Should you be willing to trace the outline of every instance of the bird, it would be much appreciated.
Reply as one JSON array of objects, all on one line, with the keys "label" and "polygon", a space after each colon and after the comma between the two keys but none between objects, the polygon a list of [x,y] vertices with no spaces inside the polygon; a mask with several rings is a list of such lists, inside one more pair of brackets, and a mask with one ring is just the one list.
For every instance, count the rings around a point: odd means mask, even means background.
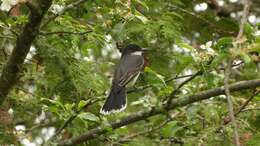
[{"label": "bird", "polygon": [[112,81],[112,85],[108,96],[104,104],[100,110],[100,113],[106,115],[113,113],[117,113],[122,111],[126,108],[127,104],[126,91],[126,85],[133,80],[137,79],[140,73],[144,68],[146,64],[146,59],[144,55],[145,53],[148,49],[142,48],[135,44],[130,44],[123,48],[121,50],[121,57],[119,63],[118,63],[114,73]]}]

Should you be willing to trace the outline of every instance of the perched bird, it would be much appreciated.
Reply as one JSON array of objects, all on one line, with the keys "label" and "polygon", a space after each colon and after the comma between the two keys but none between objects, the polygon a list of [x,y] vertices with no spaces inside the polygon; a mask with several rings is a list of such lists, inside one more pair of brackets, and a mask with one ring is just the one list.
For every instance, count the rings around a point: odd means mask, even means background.
[{"label": "perched bird", "polygon": [[125,109],[127,104],[126,93],[126,85],[135,78],[135,81],[143,69],[145,65],[144,51],[148,50],[147,49],[143,49],[139,47],[140,46],[134,44],[130,44],[121,50],[121,57],[114,74],[112,82],[112,86],[109,94],[103,106],[100,111],[100,113],[107,115],[107,114],[119,112]]}]

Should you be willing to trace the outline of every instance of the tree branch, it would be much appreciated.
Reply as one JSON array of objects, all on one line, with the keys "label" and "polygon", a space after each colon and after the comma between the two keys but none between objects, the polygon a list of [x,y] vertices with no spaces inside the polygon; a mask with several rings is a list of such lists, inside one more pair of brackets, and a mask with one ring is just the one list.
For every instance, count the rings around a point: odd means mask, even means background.
[{"label": "tree branch", "polygon": [[246,108],[248,109],[244,109],[240,112],[243,112],[255,110],[260,110],[260,108]]},{"label": "tree branch", "polygon": [[172,99],[176,97],[175,96],[182,87],[189,82],[195,78],[199,75],[200,75],[204,72],[201,70],[199,71],[198,71],[190,77],[184,81],[179,85],[178,86],[171,94],[169,98],[167,100],[167,106],[170,106],[171,104]]},{"label": "tree branch", "polygon": [[[65,145],[70,146],[82,143],[89,140],[93,139],[102,134],[106,133],[108,128],[111,127],[114,129],[116,129],[145,119],[165,112],[165,110],[170,110],[193,103],[199,101],[203,100],[208,99],[215,96],[222,95],[225,93],[225,90],[223,86],[212,89],[204,91],[188,96],[176,99],[171,100],[171,104],[168,108],[162,107],[156,108],[148,110],[141,111],[130,115],[120,120],[114,122],[110,122],[110,125],[102,125],[87,131],[81,135],[58,143],[58,145],[62,146]],[[242,81],[232,84],[230,84],[229,88],[230,92],[240,91],[242,90],[255,88],[260,86],[260,78],[255,80]]]},{"label": "tree branch", "polygon": [[32,11],[31,12],[29,17],[29,21],[24,27],[22,32],[18,37],[16,43],[16,45],[9,59],[3,69],[2,72],[0,79],[0,105],[3,103],[7,95],[18,79],[18,75],[22,68],[24,60],[30,49],[30,47],[32,43],[38,34],[38,30],[42,19],[44,15],[50,6],[52,1],[53,0],[39,0],[39,8],[38,12]]},{"label": "tree branch", "polygon": [[[252,96],[249,96],[251,97],[247,99],[242,105],[243,106],[240,106],[238,110],[234,113],[234,116],[236,116],[243,111],[244,111],[245,108],[254,97],[260,93],[260,91],[255,91],[257,92],[254,92]],[[225,117],[224,120],[223,125],[226,125],[231,122],[231,120],[229,116]]]},{"label": "tree branch", "polygon": [[88,30],[90,31],[78,32],[74,32],[62,31],[48,32],[40,32],[40,35],[59,35],[63,34],[72,35],[83,35],[93,32],[92,30]]},{"label": "tree branch", "polygon": [[230,59],[227,61],[227,65],[225,70],[224,83],[225,93],[227,98],[228,104],[229,117],[230,117],[232,123],[234,135],[235,144],[236,146],[240,146],[239,136],[238,134],[237,125],[235,119],[233,104],[232,98],[230,93],[229,86],[229,79],[231,67],[232,61]]},{"label": "tree branch", "polygon": [[131,140],[134,140],[132,139],[141,135],[146,135],[151,133],[162,128],[170,122],[181,113],[176,113],[172,115],[168,115],[166,120],[165,120],[158,125],[155,126],[147,129],[147,130],[139,132],[126,136],[122,138],[118,141],[116,142],[118,143],[127,142]]},{"label": "tree branch", "polygon": [[[128,95],[130,93],[131,93],[139,91],[141,91],[148,88],[153,87],[153,84],[149,84],[142,86],[138,87],[134,87],[130,89],[127,90]],[[177,75],[173,77],[169,77],[171,78],[165,80],[166,83],[168,83],[174,80],[185,78],[189,77],[194,76],[194,74],[191,74],[187,75],[177,76]]]},{"label": "tree branch", "polygon": [[247,21],[247,17],[249,13],[250,4],[250,0],[244,0],[244,5],[243,14],[241,20],[239,31],[239,32],[236,39],[238,41],[241,39],[244,31],[244,25],[245,25]]},{"label": "tree branch", "polygon": [[[232,124],[234,136],[235,145],[238,146],[240,146],[239,134],[238,133],[237,123],[236,123],[234,111],[232,99],[229,88],[229,78],[232,64],[232,60],[230,59],[228,59],[227,64],[225,71],[224,83],[226,98],[227,96],[228,106],[230,120]],[[243,14],[241,20],[239,31],[237,37],[236,36],[235,48],[237,48],[237,44],[240,43],[240,39],[242,38],[244,29],[244,25],[246,24],[247,20],[247,16],[249,12],[249,0],[244,0],[244,5]]]},{"label": "tree branch", "polygon": [[63,129],[65,129],[78,115],[82,110],[87,108],[89,106],[101,100],[102,99],[94,99],[96,100],[91,100],[82,107],[79,109],[66,120],[59,128],[52,137],[49,141],[51,141],[61,133]]},{"label": "tree branch", "polygon": [[126,142],[133,139],[133,138],[137,137],[141,135],[146,135],[162,128],[166,125],[171,121],[172,121],[172,118],[167,118],[167,119],[158,125],[154,127],[148,128],[147,130],[132,134],[128,136],[126,136],[119,140],[118,143]]},{"label": "tree branch", "polygon": [[[203,71],[205,70],[201,69],[198,71],[190,77],[184,81],[179,85],[177,87],[170,95],[170,96],[167,100],[166,107],[167,105],[167,107],[171,105],[171,102],[174,97],[175,99],[175,96],[183,86],[198,76],[203,74],[205,72]],[[215,58],[211,58],[208,62],[207,65],[210,65],[214,59]]]}]

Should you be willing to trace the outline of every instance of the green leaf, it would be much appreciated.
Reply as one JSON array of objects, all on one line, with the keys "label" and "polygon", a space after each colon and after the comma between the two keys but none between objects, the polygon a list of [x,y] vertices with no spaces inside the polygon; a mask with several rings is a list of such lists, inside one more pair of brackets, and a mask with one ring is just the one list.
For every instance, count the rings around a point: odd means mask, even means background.
[{"label": "green leaf", "polygon": [[170,95],[173,91],[174,90],[172,86],[166,86],[166,87],[160,90],[159,95],[160,96],[165,96]]},{"label": "green leaf", "polygon": [[168,137],[175,136],[175,135],[178,131],[182,129],[182,127],[180,127],[176,124],[179,122],[175,121],[172,121],[170,122],[165,126],[161,129],[161,132],[164,137]]},{"label": "green leaf", "polygon": [[260,23],[259,21],[256,25],[258,28],[259,30],[260,28]]},{"label": "green leaf", "polygon": [[165,77],[157,73],[150,68],[149,67],[145,67],[144,71],[151,74],[155,76],[159,79],[160,79],[161,82],[166,86],[165,80],[164,79]]},{"label": "green leaf", "polygon": [[88,102],[89,101],[81,100],[78,105],[78,110],[82,109]]},{"label": "green leaf", "polygon": [[136,18],[137,18],[143,22],[145,24],[148,20],[144,15],[137,10],[135,10],[134,14]]},{"label": "green leaf", "polygon": [[233,43],[234,39],[231,37],[224,37],[218,40],[216,46],[215,44],[215,48],[219,49],[220,50],[221,50],[233,47]]},{"label": "green leaf", "polygon": [[188,44],[186,43],[182,43],[184,42],[181,43],[177,43],[178,46],[185,49],[189,49],[187,50],[190,51],[194,50],[194,48]]},{"label": "green leaf", "polygon": [[66,105],[64,106],[67,112],[68,110],[68,112],[72,111],[72,107],[73,108],[75,104],[74,103],[70,104],[66,103],[68,104],[64,104]]},{"label": "green leaf", "polygon": [[94,122],[98,122],[100,120],[99,117],[98,117],[95,115],[91,113],[87,112],[82,112],[84,113],[81,113],[77,116],[83,120],[93,121]]},{"label": "green leaf", "polygon": [[65,108],[63,104],[57,100],[48,99],[44,98],[41,98],[41,102],[45,103],[47,105],[53,104],[54,105],[57,107],[60,107],[64,109],[65,111]]},{"label": "green leaf", "polygon": [[247,64],[251,62],[251,59],[249,55],[245,53],[242,53],[240,54],[245,63],[247,63]]},{"label": "green leaf", "polygon": [[116,41],[124,41],[121,39],[123,39],[125,34],[124,34],[123,30],[125,29],[125,23],[117,23],[112,30],[112,34],[114,37]]}]

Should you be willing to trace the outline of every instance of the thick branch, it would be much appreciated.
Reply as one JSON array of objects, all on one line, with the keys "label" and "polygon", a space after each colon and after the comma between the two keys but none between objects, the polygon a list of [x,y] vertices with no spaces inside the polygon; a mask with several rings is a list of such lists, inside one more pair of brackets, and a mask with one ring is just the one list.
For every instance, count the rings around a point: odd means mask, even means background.
[{"label": "thick branch", "polygon": [[[211,98],[212,97],[224,94],[225,92],[224,87],[218,87],[216,88],[197,93],[193,95],[188,96],[181,98],[171,100],[171,104],[166,110],[170,110],[193,103],[199,101]],[[161,108],[157,108],[146,111],[141,111],[130,115],[120,120],[113,122],[110,123],[110,126],[114,129],[116,129],[126,125],[128,125],[135,122],[143,120],[149,117],[163,113],[166,109],[163,107],[159,107]],[[92,129],[88,131],[77,137],[72,138],[63,142],[61,142],[57,145],[66,145],[70,146],[82,143],[89,140],[93,139],[98,136],[107,132],[108,126],[99,126],[97,127]],[[229,85],[230,92],[239,91],[247,89],[251,89],[260,86],[260,79],[256,79],[256,80],[243,81],[232,84]]]},{"label": "thick branch", "polygon": [[2,72],[0,79],[0,104],[2,104],[10,90],[14,85],[18,79],[18,75],[22,68],[22,66],[26,56],[30,49],[30,47],[36,36],[37,36],[39,27],[42,19],[46,11],[47,11],[51,4],[52,0],[39,0],[39,7],[37,12],[33,11],[31,13],[29,18],[29,22],[25,25],[22,32],[18,37],[16,43],[16,45],[9,59],[3,69]]}]

